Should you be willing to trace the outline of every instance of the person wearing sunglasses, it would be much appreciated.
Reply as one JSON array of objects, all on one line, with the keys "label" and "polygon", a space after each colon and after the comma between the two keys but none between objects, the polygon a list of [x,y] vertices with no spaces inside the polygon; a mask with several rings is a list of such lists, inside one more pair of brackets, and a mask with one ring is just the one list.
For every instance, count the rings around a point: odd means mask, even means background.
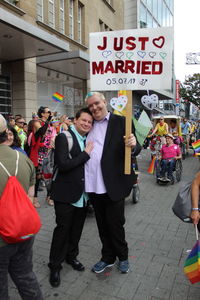
[{"label": "person wearing sunglasses", "polygon": [[46,134],[47,131],[50,125],[50,121],[52,117],[51,113],[48,107],[45,107],[41,106],[38,110],[37,114],[38,118],[36,119],[34,118],[29,122],[28,127],[28,146],[26,150],[29,157],[33,163],[35,167],[36,171],[36,177],[35,192],[33,201],[33,205],[37,208],[41,207],[38,201],[38,195],[37,195],[39,187],[39,184],[42,177],[42,164],[44,156],[44,153],[46,150],[44,142]]},{"label": "person wearing sunglasses", "polygon": [[14,127],[17,132],[19,137],[21,141],[21,147],[24,151],[24,146],[27,140],[27,136],[23,129],[23,128],[25,121],[22,117],[18,117],[18,119],[17,117],[15,121],[15,125]]},{"label": "person wearing sunglasses", "polygon": [[152,133],[149,137],[151,137],[156,134],[157,135],[161,137],[161,141],[163,145],[164,144],[166,143],[165,136],[166,135],[169,133],[169,128],[167,123],[165,122],[164,121],[164,117],[160,117],[159,121],[156,125]]}]

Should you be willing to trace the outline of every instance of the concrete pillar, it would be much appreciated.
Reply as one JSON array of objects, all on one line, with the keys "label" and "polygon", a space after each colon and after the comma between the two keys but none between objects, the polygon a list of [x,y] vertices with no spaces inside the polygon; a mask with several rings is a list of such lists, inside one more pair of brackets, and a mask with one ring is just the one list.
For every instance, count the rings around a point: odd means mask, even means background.
[{"label": "concrete pillar", "polygon": [[12,74],[12,88],[13,110],[13,114],[22,114],[26,121],[30,121],[33,112],[37,111],[38,107],[37,98],[37,74],[36,61],[35,57],[30,59],[27,59],[15,62],[12,62],[11,72]]}]

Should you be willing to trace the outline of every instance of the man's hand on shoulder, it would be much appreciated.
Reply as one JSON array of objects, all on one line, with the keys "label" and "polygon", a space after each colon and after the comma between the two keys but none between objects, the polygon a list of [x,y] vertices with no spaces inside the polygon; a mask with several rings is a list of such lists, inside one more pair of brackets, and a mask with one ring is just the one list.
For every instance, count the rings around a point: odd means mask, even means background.
[{"label": "man's hand on shoulder", "polygon": [[126,136],[124,136],[125,144],[125,146],[133,148],[136,146],[137,142],[135,136],[132,134],[130,134],[126,139]]}]

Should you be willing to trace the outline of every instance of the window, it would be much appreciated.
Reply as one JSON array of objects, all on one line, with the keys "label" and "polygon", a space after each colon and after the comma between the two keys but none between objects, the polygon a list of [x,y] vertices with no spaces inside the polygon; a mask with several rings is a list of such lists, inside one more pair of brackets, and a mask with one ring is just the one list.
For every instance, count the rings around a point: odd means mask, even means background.
[{"label": "window", "polygon": [[107,3],[111,6],[113,6],[113,0],[106,0]]},{"label": "window", "polygon": [[73,0],[69,0],[69,36],[72,40],[74,37],[74,2]]},{"label": "window", "polygon": [[16,5],[18,1],[14,0],[5,0],[5,1],[10,3],[11,4]]},{"label": "window", "polygon": [[49,5],[48,18],[49,16],[48,22],[49,20],[49,26],[53,28],[55,27],[55,11],[54,4],[54,0],[49,0]]},{"label": "window", "polygon": [[99,26],[100,32],[106,31],[105,30],[105,29],[103,21],[99,20]]},{"label": "window", "polygon": [[157,20],[158,8],[158,4],[157,0],[154,0],[153,3],[153,15]]},{"label": "window", "polygon": [[62,34],[65,34],[65,11],[64,4],[64,0],[60,0],[60,7],[59,22],[59,29]]},{"label": "window", "polygon": [[150,0],[147,0],[147,5],[148,9],[152,12],[152,2],[154,1]]},{"label": "window", "polygon": [[147,13],[147,26],[148,28],[152,28],[153,26],[153,20],[152,16],[148,11]]},{"label": "window", "polygon": [[171,13],[169,15],[169,26],[173,26],[173,17]]},{"label": "window", "polygon": [[172,13],[174,9],[174,0],[170,0],[169,3],[169,5],[170,7]]},{"label": "window", "polygon": [[37,0],[37,17],[38,21],[44,22],[43,21],[43,0]]},{"label": "window", "polygon": [[147,26],[147,11],[144,5],[142,3],[140,6],[140,28],[146,28]]},{"label": "window", "polygon": [[104,21],[99,20],[99,26],[100,32],[107,31],[112,31],[112,29],[103,22]]},{"label": "window", "polygon": [[161,26],[162,16],[162,2],[160,1],[158,1],[158,21]]},{"label": "window", "polygon": [[79,1],[78,6],[78,20],[77,18],[78,26],[78,42],[81,43],[82,43],[82,16],[83,6]]},{"label": "window", "polygon": [[153,19],[153,28],[157,28],[158,26],[157,22]]},{"label": "window", "polygon": [[167,8],[165,3],[163,3],[163,7],[162,22],[162,26],[167,26]]},{"label": "window", "polygon": [[0,76],[0,113],[4,115],[4,116],[10,113],[11,113],[11,90],[10,81],[8,77],[4,77]]}]

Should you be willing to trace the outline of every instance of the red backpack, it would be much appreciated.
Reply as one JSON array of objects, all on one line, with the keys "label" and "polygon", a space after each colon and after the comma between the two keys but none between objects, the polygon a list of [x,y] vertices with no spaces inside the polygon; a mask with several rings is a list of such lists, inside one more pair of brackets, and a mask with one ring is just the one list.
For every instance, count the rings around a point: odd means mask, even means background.
[{"label": "red backpack", "polygon": [[16,150],[17,157],[16,164],[15,176],[11,176],[10,174],[3,164],[0,161],[0,166],[2,167],[9,177],[0,199],[0,235],[6,243],[15,243],[22,242],[30,238],[34,235],[39,231],[41,227],[41,223],[39,215],[31,202],[24,189],[18,180],[16,176],[17,176],[19,159],[19,154]]}]

